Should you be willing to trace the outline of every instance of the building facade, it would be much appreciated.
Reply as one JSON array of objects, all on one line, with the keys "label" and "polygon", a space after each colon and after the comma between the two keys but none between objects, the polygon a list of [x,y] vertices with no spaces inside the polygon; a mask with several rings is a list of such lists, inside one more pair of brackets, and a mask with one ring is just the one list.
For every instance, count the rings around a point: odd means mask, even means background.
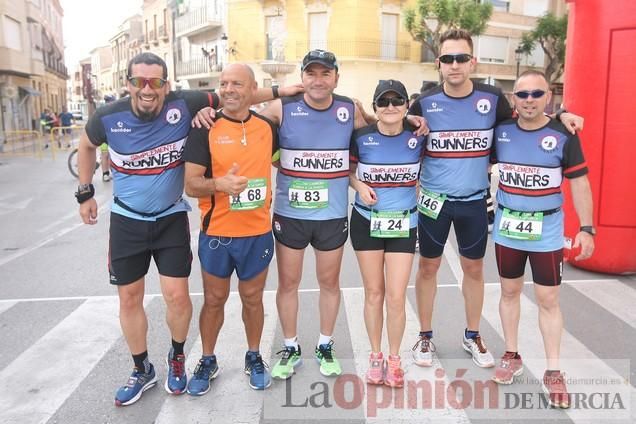
[{"label": "building facade", "polygon": [[109,40],[111,46],[112,58],[111,73],[112,83],[112,87],[115,92],[119,94],[126,88],[127,67],[128,61],[136,54],[141,51],[145,42],[143,30],[143,19],[141,15],[137,14],[128,18],[117,28],[117,32]]},{"label": "building facade", "polygon": [[0,2],[0,78],[0,128],[3,134],[8,131],[39,129],[39,115],[46,108],[58,113],[66,103],[66,82],[68,75],[64,60],[63,33],[62,28],[63,10],[58,0],[17,0]]}]

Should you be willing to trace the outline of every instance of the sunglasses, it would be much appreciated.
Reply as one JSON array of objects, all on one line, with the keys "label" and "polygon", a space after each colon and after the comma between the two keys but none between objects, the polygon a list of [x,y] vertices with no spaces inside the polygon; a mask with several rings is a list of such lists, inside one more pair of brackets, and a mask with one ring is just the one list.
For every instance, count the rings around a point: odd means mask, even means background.
[{"label": "sunglasses", "polygon": [[307,53],[303,61],[303,65],[306,65],[309,61],[318,59],[331,64],[334,65],[336,64],[336,58],[334,54],[330,52],[322,50],[316,49],[318,50],[312,50]]},{"label": "sunglasses", "polygon": [[546,92],[542,90],[534,90],[530,91],[519,91],[514,93],[515,96],[521,99],[526,99],[530,97],[535,98],[533,99],[538,99],[542,97],[546,94]]},{"label": "sunglasses", "polygon": [[437,59],[442,63],[447,64],[451,64],[455,61],[460,64],[463,63],[469,62],[471,60],[473,56],[469,54],[444,54],[446,55],[442,55]]},{"label": "sunglasses", "polygon": [[384,108],[389,106],[389,104],[390,104],[396,107],[398,106],[402,106],[406,103],[406,99],[405,99],[401,97],[393,97],[391,98],[381,98],[377,99],[375,103],[377,107],[381,107]]},{"label": "sunglasses", "polygon": [[147,85],[149,85],[151,89],[160,89],[166,84],[166,80],[159,78],[151,78],[133,77],[129,77],[128,80],[132,86],[136,88],[143,89]]}]

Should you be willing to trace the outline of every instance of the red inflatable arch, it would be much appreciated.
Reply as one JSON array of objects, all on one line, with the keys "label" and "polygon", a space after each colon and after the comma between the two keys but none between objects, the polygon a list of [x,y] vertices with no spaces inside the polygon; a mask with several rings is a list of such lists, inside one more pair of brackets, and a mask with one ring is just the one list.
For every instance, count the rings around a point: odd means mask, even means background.
[{"label": "red inflatable arch", "polygon": [[[570,6],[565,67],[564,102],[567,108],[585,117],[585,127],[580,136],[590,171],[589,175],[594,199],[594,218],[597,229],[595,254],[589,259],[578,263],[572,259],[578,252],[570,251],[570,263],[580,268],[607,273],[624,274],[636,272],[636,0],[566,0]],[[573,238],[578,231],[579,223],[569,195],[569,187],[566,187],[565,219],[565,235]]]}]

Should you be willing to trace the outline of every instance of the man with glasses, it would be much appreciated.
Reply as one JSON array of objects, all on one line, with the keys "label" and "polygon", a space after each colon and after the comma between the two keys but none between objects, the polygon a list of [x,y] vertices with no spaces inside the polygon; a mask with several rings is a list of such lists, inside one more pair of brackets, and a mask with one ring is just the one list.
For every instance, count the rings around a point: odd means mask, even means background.
[{"label": "man with glasses", "polygon": [[[487,349],[479,331],[484,292],[483,263],[488,235],[486,192],[489,186],[488,177],[489,158],[494,126],[512,116],[512,110],[500,89],[480,83],[474,83],[468,78],[476,64],[471,36],[466,30],[453,29],[445,32],[440,39],[440,56],[435,60],[444,82],[427,91],[410,107],[409,114],[425,116],[430,130],[420,178],[418,239],[420,247],[420,257],[416,283],[416,294],[421,331],[413,353],[416,364],[423,366],[432,366],[432,317],[437,285],[437,273],[441,264],[443,251],[452,223],[456,234],[463,277],[461,284],[465,304],[466,324],[462,339],[462,348],[471,354],[473,362],[480,367],[493,367],[495,363],[492,355]],[[561,118],[571,132],[581,121],[570,114],[563,114]]]},{"label": "man with glasses", "polygon": [[512,384],[514,377],[523,374],[522,359],[518,352],[518,331],[520,311],[520,300],[526,261],[531,263],[535,296],[539,312],[539,327],[543,338],[548,367],[543,376],[543,388],[554,407],[569,408],[569,398],[563,375],[559,369],[560,340],[563,327],[563,321],[559,305],[559,289],[562,277],[564,234],[561,185],[564,176],[569,179],[573,201],[581,226],[572,247],[582,249],[576,260],[587,259],[592,255],[594,248],[593,206],[587,168],[578,136],[569,133],[562,124],[543,114],[552,95],[543,73],[536,71],[525,71],[515,83],[513,102],[519,118],[499,124],[495,131],[493,160],[499,163],[499,186],[497,192],[497,208],[493,236],[501,285],[500,313],[506,350],[492,380],[502,384]]},{"label": "man with glasses", "polygon": [[[120,323],[134,362],[134,369],[127,383],[117,391],[115,398],[116,406],[129,405],[137,401],[144,391],[156,385],[157,379],[153,365],[149,362],[147,350],[147,319],[143,304],[145,281],[151,258],[155,260],[160,276],[161,289],[167,306],[167,322],[172,338],[172,346],[167,357],[168,373],[164,387],[169,393],[180,394],[185,391],[186,383],[184,346],[192,312],[187,282],[191,267],[190,233],[187,213],[191,208],[182,196],[184,185],[184,165],[181,157],[192,116],[200,109],[206,106],[217,108],[221,102],[215,94],[190,91],[170,92],[165,61],[151,53],[142,53],[131,59],[128,65],[127,87],[129,96],[99,108],[89,120],[80,138],[79,153],[79,186],[75,196],[80,204],[79,211],[84,224],[96,224],[98,211],[91,182],[95,167],[95,151],[100,144],[108,143],[113,174],[113,202],[110,218],[110,234],[108,263],[111,283],[117,286],[120,302]],[[272,89],[266,89],[254,100],[260,102],[272,97]]]}]

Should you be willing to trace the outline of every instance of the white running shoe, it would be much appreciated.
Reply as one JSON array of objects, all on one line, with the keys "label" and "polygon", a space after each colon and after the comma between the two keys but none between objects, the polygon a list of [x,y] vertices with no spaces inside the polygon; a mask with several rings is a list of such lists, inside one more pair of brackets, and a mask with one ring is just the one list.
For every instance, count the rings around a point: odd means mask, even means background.
[{"label": "white running shoe", "polygon": [[472,355],[473,362],[478,366],[483,368],[487,368],[494,367],[495,363],[494,359],[492,355],[487,349],[480,335],[478,335],[474,338],[467,339],[464,332],[462,346],[464,350],[465,350]]}]

